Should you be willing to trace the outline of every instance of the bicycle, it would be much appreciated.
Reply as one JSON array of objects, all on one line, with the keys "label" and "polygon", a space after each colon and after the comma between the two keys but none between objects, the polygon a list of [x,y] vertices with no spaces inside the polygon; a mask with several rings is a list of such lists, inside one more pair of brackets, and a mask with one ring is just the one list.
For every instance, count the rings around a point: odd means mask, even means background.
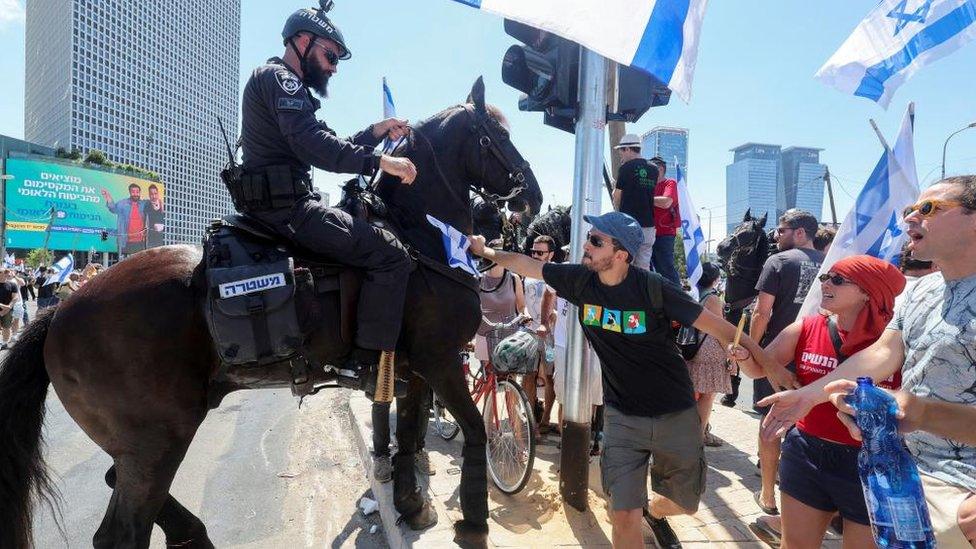
[{"label": "bicycle", "polygon": [[[531,475],[536,451],[536,441],[533,410],[527,396],[514,377],[526,371],[501,371],[490,360],[482,364],[477,372],[472,372],[468,360],[465,364],[465,374],[469,376],[471,393],[477,407],[480,403],[487,436],[486,450],[489,473],[493,482],[500,491],[509,495],[517,493],[523,489]],[[526,320],[523,316],[518,316],[511,321],[503,323],[484,322],[492,329],[485,335],[490,354],[500,341]],[[533,363],[525,368],[535,368],[538,363]]]}]

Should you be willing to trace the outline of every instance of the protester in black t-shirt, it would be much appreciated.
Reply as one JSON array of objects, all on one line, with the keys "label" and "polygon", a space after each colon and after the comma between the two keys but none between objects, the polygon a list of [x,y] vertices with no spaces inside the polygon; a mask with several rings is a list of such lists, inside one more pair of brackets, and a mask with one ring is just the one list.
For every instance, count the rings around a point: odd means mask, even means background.
[{"label": "protester in black t-shirt", "polygon": [[9,341],[11,337],[11,329],[14,317],[13,312],[13,302],[19,299],[19,286],[14,279],[14,275],[12,271],[8,269],[3,269],[0,273],[0,333],[2,333],[2,342],[0,342],[0,350],[7,349]]},{"label": "protester in black t-shirt", "polygon": [[649,271],[655,237],[654,206],[655,197],[654,193],[658,178],[658,168],[641,157],[641,147],[639,138],[632,133],[624,136],[615,148],[619,153],[622,163],[618,171],[613,198],[614,209],[633,217],[640,225],[644,240],[634,257],[633,266]]},{"label": "protester in black t-shirt", "polygon": [[[757,304],[750,323],[750,335],[763,346],[768,345],[782,330],[795,321],[809,290],[814,283],[824,257],[823,253],[814,249],[813,240],[819,228],[817,219],[810,213],[800,209],[790,209],[779,218],[776,233],[777,248],[781,251],[769,257],[765,263],[756,286],[758,291]],[[781,439],[767,440],[759,436],[758,448],[762,487],[755,499],[764,512],[774,515],[778,513],[774,492],[780,453]],[[754,409],[764,417],[769,407],[760,407],[755,404],[775,392],[766,379],[755,379],[754,384]]]},{"label": "protester in black t-shirt", "polygon": [[[614,545],[641,546],[642,510],[647,503],[647,466],[653,455],[651,472],[654,495],[650,505],[651,525],[660,546],[672,546],[678,541],[665,516],[695,513],[704,489],[705,462],[701,429],[689,374],[671,331],[671,319],[697,328],[726,344],[735,338],[735,327],[703,308],[676,285],[655,274],[631,266],[643,240],[642,228],[631,216],[616,211],[599,216],[584,217],[593,227],[584,246],[583,265],[543,263],[523,255],[486,248],[483,236],[470,237],[471,251],[523,276],[544,279],[560,296],[577,305],[583,333],[592,345],[602,365],[605,405],[604,453],[600,463],[603,486],[611,498]],[[793,386],[789,374],[762,355],[766,370],[778,381]],[[763,352],[750,338],[744,336],[741,343],[753,352]]]}]

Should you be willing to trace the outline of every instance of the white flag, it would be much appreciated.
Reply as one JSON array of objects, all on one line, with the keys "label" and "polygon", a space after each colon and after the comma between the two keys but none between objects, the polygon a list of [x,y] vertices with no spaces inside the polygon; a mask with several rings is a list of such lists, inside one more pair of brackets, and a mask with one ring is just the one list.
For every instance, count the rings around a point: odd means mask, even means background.
[{"label": "white flag", "polygon": [[64,283],[74,268],[74,261],[73,257],[70,253],[59,260],[50,267],[56,272],[48,277],[45,282],[45,286],[56,282],[59,283]]},{"label": "white flag", "polygon": [[708,0],[454,0],[463,4],[500,15],[563,37],[621,64],[639,69],[652,75],[667,86],[686,102],[690,100],[693,76],[697,57],[700,32]]},{"label": "white flag", "polygon": [[4,257],[3,263],[5,268],[14,267],[15,263],[15,255],[12,253],[7,253]]},{"label": "white flag", "polygon": [[[890,261],[897,260],[906,238],[907,227],[902,217],[903,208],[914,203],[919,193],[913,145],[914,105],[910,104],[906,114],[894,149],[885,151],[858,197],[854,206],[842,223],[818,274],[827,273],[838,260],[855,255],[864,254]],[[797,318],[801,318],[815,313],[818,309],[822,296],[819,284],[813,284]]]},{"label": "white flag", "polygon": [[706,244],[698,216],[694,207],[681,166],[676,161],[677,171],[677,176],[679,207],[682,231],[682,237],[685,254],[687,275],[692,295],[696,300],[699,296],[697,284],[703,273],[701,258],[706,252]]},{"label": "white flag", "polygon": [[976,0],[882,0],[858,26],[847,40],[816,74],[816,78],[841,91],[870,99],[887,108],[894,91],[920,68],[953,52],[976,36]]},{"label": "white flag", "polygon": [[477,267],[468,250],[470,245],[466,236],[458,230],[447,224],[428,214],[426,217],[429,223],[441,231],[447,259],[448,266],[454,268],[459,268],[475,276],[480,276]]}]

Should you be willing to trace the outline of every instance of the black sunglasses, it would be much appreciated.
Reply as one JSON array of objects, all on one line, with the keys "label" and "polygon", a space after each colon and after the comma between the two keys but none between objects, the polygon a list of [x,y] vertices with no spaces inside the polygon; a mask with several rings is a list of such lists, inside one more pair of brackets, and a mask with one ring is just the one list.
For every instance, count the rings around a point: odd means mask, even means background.
[{"label": "black sunglasses", "polygon": [[589,243],[594,247],[601,248],[605,245],[606,241],[598,236],[592,234],[588,234],[587,237]]},{"label": "black sunglasses", "polygon": [[325,55],[327,60],[331,65],[336,66],[339,61],[339,55],[327,48],[323,43],[315,41],[314,46],[319,47],[325,51]]},{"label": "black sunglasses", "polygon": [[530,250],[532,256],[542,256],[546,254],[551,252],[551,250],[537,250],[534,249]]},{"label": "black sunglasses", "polygon": [[825,283],[829,280],[832,284],[836,286],[840,286],[846,284],[852,284],[854,283],[836,274],[825,273],[818,276],[818,278],[821,283]]}]

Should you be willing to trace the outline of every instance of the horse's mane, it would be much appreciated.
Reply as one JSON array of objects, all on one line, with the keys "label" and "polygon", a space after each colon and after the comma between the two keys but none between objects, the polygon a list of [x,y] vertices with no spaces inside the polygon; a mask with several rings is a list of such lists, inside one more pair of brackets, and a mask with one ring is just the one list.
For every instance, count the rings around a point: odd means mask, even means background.
[{"label": "horse's mane", "polygon": [[[434,122],[441,122],[459,109],[466,109],[471,103],[459,103],[448,107],[417,123],[418,128]],[[489,115],[505,127],[509,127],[508,119],[500,108],[493,104],[488,103],[484,106]]]}]

